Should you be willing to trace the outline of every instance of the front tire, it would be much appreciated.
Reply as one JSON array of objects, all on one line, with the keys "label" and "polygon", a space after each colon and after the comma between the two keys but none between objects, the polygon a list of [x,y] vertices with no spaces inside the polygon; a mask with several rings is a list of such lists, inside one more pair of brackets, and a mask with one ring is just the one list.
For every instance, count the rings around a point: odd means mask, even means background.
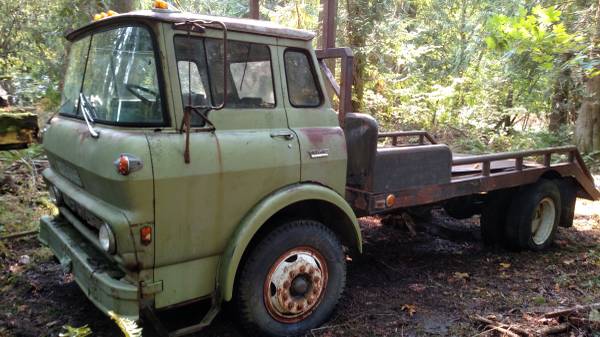
[{"label": "front tire", "polygon": [[512,248],[519,249],[527,249],[535,251],[540,251],[549,247],[553,242],[557,228],[561,218],[561,197],[560,192],[556,184],[549,180],[541,180],[535,184],[524,187],[512,201],[508,213],[506,229],[506,236],[509,244]]},{"label": "front tire", "polygon": [[324,323],[333,312],[345,287],[346,275],[345,257],[342,246],[335,234],[321,223],[310,220],[294,220],[285,222],[262,239],[250,252],[242,268],[235,297],[239,312],[239,319],[248,332],[257,336],[297,336]]}]

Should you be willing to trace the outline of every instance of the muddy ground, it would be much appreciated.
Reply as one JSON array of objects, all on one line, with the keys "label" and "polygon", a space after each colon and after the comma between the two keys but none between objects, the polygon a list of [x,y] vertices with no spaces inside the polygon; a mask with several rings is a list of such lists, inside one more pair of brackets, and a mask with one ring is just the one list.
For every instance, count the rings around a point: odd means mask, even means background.
[{"label": "muddy ground", "polygon": [[[414,235],[401,226],[382,226],[380,220],[373,218],[361,219],[364,237],[364,255],[354,257],[348,264],[348,285],[337,311],[328,323],[307,335],[314,336],[498,336],[470,319],[475,313],[484,316],[492,315],[498,320],[525,327],[535,334],[545,327],[559,324],[557,320],[542,318],[542,314],[559,308],[600,302],[600,204],[579,200],[574,228],[559,229],[555,245],[545,253],[512,252],[499,248],[484,247],[480,242],[478,218],[460,221],[450,218],[441,210],[434,211],[433,218]],[[69,274],[64,274],[47,249],[40,247],[34,236],[0,241],[0,336],[58,336],[64,324],[76,327],[88,325],[94,336],[122,336],[111,320],[100,313],[87,299]],[[16,229],[19,222],[23,220],[25,229],[35,226],[33,216],[50,212],[43,187],[33,183],[26,190],[21,186],[0,188],[0,236],[8,234],[6,228]],[[227,311],[223,311],[212,326],[196,336],[244,336]],[[162,315],[169,324],[176,325],[199,314],[205,308],[201,305]],[[593,331],[588,325],[581,328],[571,326],[570,331],[556,336],[600,336],[600,331]],[[155,336],[150,326],[144,326],[144,336]]]}]

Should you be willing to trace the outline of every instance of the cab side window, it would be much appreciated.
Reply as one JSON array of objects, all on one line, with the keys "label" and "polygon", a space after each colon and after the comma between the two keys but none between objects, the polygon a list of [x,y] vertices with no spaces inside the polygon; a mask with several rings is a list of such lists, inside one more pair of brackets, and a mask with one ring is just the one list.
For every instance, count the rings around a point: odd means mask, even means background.
[{"label": "cab side window", "polygon": [[[235,41],[228,41],[228,53],[227,58],[229,70],[227,82],[227,91],[226,104],[227,108],[275,108],[274,84],[272,74],[271,57],[269,47],[265,45]],[[211,88],[214,100],[217,105],[222,103],[223,97],[223,44],[222,40],[208,38],[206,42],[206,52],[209,65],[210,76],[212,84]]]},{"label": "cab side window", "polygon": [[[223,41],[219,39],[176,36],[174,41],[183,102],[184,106],[191,104],[193,106],[218,106],[222,104],[224,96],[223,51]],[[228,66],[226,107],[236,109],[246,109],[275,108],[274,84],[272,72],[271,55],[267,45],[234,41],[228,41],[228,51],[227,58]],[[193,116],[192,125],[201,125],[203,121]]]},{"label": "cab side window", "polygon": [[319,89],[317,82],[317,78],[308,53],[306,51],[290,49],[285,51],[284,56],[284,60],[289,100],[292,106],[301,108],[304,107],[316,107],[321,105],[323,98],[322,94]]}]

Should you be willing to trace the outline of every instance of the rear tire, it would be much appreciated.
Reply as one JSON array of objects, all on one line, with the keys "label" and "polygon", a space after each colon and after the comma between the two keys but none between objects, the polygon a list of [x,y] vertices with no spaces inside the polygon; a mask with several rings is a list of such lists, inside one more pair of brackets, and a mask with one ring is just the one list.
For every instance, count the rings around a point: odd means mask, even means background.
[{"label": "rear tire", "polygon": [[512,201],[509,209],[505,234],[510,247],[516,249],[529,249],[535,251],[540,251],[549,247],[553,242],[557,228],[561,218],[561,197],[560,192],[556,184],[551,181],[543,179],[532,185],[526,186],[522,188]]},{"label": "rear tire", "polygon": [[311,220],[295,220],[285,222],[260,241],[250,252],[242,268],[234,298],[239,311],[239,318],[246,331],[255,336],[297,336],[324,323],[333,312],[345,287],[346,273],[345,257],[341,243],[333,232],[322,224]]},{"label": "rear tire", "polygon": [[510,196],[513,195],[512,190],[501,190],[492,192],[489,194],[485,203],[482,208],[480,222],[480,229],[483,243],[487,246],[491,246],[505,243],[505,237],[504,233],[505,229],[507,216],[510,200]]},{"label": "rear tire", "polygon": [[444,203],[443,207],[447,215],[460,220],[464,219],[468,219],[481,212],[481,206],[477,203],[476,199],[471,196],[456,198],[448,200]]}]

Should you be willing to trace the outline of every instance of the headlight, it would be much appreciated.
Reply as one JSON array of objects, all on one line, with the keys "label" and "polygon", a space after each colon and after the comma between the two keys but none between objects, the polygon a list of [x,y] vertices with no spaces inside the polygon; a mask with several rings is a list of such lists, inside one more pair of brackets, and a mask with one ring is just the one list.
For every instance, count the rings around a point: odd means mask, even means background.
[{"label": "headlight", "polygon": [[99,242],[102,249],[108,253],[112,254],[115,253],[116,249],[116,242],[114,234],[108,224],[104,224],[100,227],[99,232]]},{"label": "headlight", "polygon": [[64,200],[62,194],[62,193],[56,186],[52,185],[50,185],[48,191],[49,189],[49,193],[50,201],[57,206],[59,206],[63,205]]}]

